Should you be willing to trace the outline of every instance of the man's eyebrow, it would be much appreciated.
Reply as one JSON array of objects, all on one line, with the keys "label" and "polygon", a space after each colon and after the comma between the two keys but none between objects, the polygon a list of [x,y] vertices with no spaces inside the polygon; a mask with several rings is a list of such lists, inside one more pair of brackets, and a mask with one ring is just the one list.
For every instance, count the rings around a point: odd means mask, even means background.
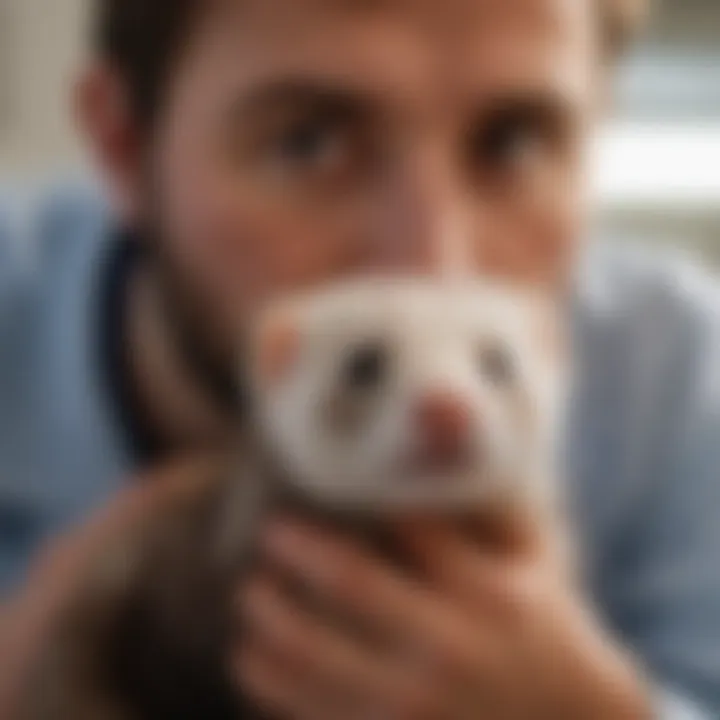
[{"label": "man's eyebrow", "polygon": [[577,114],[577,106],[572,97],[559,91],[546,90],[511,91],[501,92],[485,98],[477,105],[476,116],[490,118],[501,116],[519,117],[560,124],[570,122]]},{"label": "man's eyebrow", "polygon": [[287,77],[261,83],[237,99],[233,106],[234,112],[240,116],[276,109],[313,107],[318,106],[334,111],[358,114],[367,109],[374,103],[369,92],[357,87],[353,87],[338,80]]}]

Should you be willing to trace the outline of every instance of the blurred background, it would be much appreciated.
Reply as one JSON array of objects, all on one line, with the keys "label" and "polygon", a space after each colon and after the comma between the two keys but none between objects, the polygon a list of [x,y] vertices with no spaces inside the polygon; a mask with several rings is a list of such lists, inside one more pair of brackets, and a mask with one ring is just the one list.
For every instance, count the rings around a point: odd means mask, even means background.
[{"label": "blurred background", "polygon": [[[660,242],[679,242],[706,255],[711,262],[720,264],[720,0],[655,0],[654,18],[644,42],[628,60],[618,81],[616,116],[599,142],[595,180],[601,203],[601,226],[617,235]],[[74,70],[83,57],[88,0],[0,0],[0,183],[45,183],[52,177],[82,168],[83,159],[68,109],[68,89]]]}]

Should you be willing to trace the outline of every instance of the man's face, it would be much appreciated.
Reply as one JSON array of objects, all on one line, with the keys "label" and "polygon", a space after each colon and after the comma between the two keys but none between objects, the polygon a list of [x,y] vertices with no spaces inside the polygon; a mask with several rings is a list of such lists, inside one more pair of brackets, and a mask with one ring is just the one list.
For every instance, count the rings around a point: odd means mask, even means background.
[{"label": "man's face", "polygon": [[153,159],[154,219],[169,267],[213,345],[229,349],[239,317],[276,291],[366,271],[501,273],[558,283],[565,273],[582,217],[582,169],[586,129],[593,110],[596,71],[591,0],[239,0],[215,3],[193,35],[177,69],[158,126]]}]

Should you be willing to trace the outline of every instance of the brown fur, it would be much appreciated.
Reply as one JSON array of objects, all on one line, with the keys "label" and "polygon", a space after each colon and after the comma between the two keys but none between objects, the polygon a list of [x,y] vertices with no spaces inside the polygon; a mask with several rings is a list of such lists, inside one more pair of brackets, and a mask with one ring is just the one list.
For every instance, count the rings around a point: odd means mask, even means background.
[{"label": "brown fur", "polygon": [[[242,641],[243,629],[238,626],[232,609],[243,578],[253,569],[255,533],[268,508],[298,510],[338,529],[358,531],[386,556],[401,559],[378,519],[338,516],[295,494],[258,449],[261,445],[247,440],[239,457],[236,451],[218,462],[216,471],[177,498],[162,514],[145,518],[110,546],[99,550],[92,571],[59,622],[49,649],[28,685],[24,707],[17,720],[229,720],[236,718],[262,719],[264,714],[245,700],[229,675],[230,653]],[[301,588],[290,588],[301,599]]]},{"label": "brown fur", "polygon": [[[182,496],[160,516],[146,518],[120,538],[115,546],[100,550],[94,570],[81,587],[57,627],[54,640],[29,686],[26,705],[19,720],[152,720],[192,718],[229,718],[246,715],[226,672],[229,638],[234,634],[231,606],[236,583],[250,562],[250,517],[263,514],[253,503],[252,493],[260,470],[258,459],[246,454],[242,466],[253,475],[253,483],[238,483],[229,460],[221,464],[217,473]],[[225,522],[232,515],[242,527],[228,527]]]}]

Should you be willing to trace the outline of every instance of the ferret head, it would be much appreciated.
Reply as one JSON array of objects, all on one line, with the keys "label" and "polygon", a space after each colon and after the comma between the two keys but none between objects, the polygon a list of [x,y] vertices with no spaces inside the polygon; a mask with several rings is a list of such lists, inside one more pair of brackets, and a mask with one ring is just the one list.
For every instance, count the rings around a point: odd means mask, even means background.
[{"label": "ferret head", "polygon": [[422,280],[399,282],[390,280],[340,285],[274,306],[261,318],[252,345],[250,374],[262,440],[297,488],[317,501],[337,506],[465,506],[498,492],[529,490],[528,485],[542,483],[554,448],[560,397],[560,365],[551,309],[528,293],[483,282],[454,285]]}]

